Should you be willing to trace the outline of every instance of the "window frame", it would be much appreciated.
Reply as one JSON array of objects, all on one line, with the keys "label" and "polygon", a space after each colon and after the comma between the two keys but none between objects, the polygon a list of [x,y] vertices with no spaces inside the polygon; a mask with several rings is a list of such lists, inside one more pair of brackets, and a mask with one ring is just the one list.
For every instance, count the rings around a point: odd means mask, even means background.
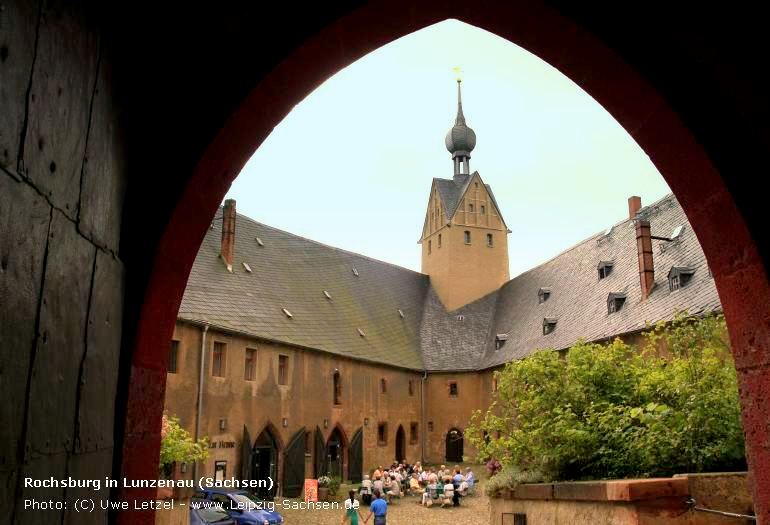
[{"label": "window frame", "polygon": [[212,351],[211,374],[212,377],[226,377],[226,362],[227,344],[223,342],[214,341]]},{"label": "window frame", "polygon": [[179,356],[180,340],[172,339],[170,348],[169,349],[169,360],[168,364],[167,373],[177,374],[179,370]]},{"label": "window frame", "polygon": [[465,230],[464,233],[464,244],[467,245],[471,245],[472,243],[471,231],[469,230]]},{"label": "window frame", "polygon": [[377,442],[378,446],[387,446],[388,438],[388,426],[387,422],[379,422],[377,425]]},{"label": "window frame", "polygon": [[453,381],[448,381],[448,396],[451,398],[458,398],[459,396],[459,386],[457,381],[455,380],[451,380]]},{"label": "window frame", "polygon": [[289,356],[285,354],[278,354],[278,375],[277,377],[278,385],[283,386],[288,385],[289,365]]}]

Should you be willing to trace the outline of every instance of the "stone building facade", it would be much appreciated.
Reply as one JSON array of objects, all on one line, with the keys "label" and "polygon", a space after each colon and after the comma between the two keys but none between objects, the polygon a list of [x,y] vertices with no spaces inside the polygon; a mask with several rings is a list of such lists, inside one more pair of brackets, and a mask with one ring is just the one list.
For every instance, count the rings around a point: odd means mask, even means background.
[{"label": "stone building facade", "polygon": [[462,435],[474,410],[488,407],[495,387],[493,370],[542,348],[566,349],[580,338],[597,342],[620,336],[634,340],[649,322],[670,319],[680,310],[696,314],[722,310],[703,252],[678,202],[672,195],[644,208],[637,196],[629,199],[629,217],[511,280],[508,275],[507,228],[490,186],[468,167],[476,136],[466,124],[459,99],[457,118],[445,141],[455,166],[452,179],[433,179],[421,238],[422,274],[312,241],[254,221],[236,213],[234,200],[227,201],[215,216],[194,263],[179,313],[171,348],[165,402],[166,412],[196,436],[211,439],[210,457],[200,465],[178,466],[177,475],[273,479],[279,483],[273,492],[297,496],[303,479],[330,472],[357,482],[368,469],[401,459],[453,464],[475,454]]}]

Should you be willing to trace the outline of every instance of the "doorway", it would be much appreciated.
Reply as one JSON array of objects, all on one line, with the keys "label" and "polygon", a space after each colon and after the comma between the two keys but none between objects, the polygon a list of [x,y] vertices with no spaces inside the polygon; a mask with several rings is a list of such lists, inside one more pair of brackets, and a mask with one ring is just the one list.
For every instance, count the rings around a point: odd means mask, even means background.
[{"label": "doorway", "polygon": [[271,500],[276,496],[276,492],[278,477],[278,454],[279,450],[278,443],[270,429],[267,426],[257,438],[254,445],[252,457],[252,480],[266,480],[270,479],[274,483],[265,483],[270,487],[257,487],[254,491],[256,495],[259,499]]},{"label": "doorway", "polygon": [[459,463],[463,461],[463,450],[464,440],[462,432],[454,427],[446,434],[446,461],[448,462]]},{"label": "doorway", "polygon": [[400,424],[396,433],[395,450],[395,459],[398,463],[406,459],[405,446],[405,432],[402,426]]},{"label": "doorway", "polygon": [[344,479],[344,466],[345,443],[343,435],[339,428],[335,427],[330,435],[326,445],[326,457],[328,472],[328,476],[335,476]]}]

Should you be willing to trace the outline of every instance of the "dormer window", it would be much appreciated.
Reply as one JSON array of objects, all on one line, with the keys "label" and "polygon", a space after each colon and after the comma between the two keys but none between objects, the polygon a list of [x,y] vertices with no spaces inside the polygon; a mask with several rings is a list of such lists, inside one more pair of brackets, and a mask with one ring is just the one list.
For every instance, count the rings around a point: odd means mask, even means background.
[{"label": "dormer window", "polygon": [[694,269],[687,267],[672,267],[668,275],[668,278],[670,291],[674,291],[687,285],[690,281],[694,273]]},{"label": "dormer window", "polygon": [[465,318],[466,317],[462,314],[459,314],[456,316],[456,320],[459,322],[464,322]]},{"label": "dormer window", "polygon": [[508,334],[497,334],[495,338],[495,346],[496,350],[498,350],[504,346],[508,338]]},{"label": "dormer window", "polygon": [[543,318],[543,335],[547,335],[552,333],[555,329],[557,322],[557,318]]},{"label": "dormer window", "polygon": [[551,292],[551,288],[547,287],[542,287],[544,288],[540,288],[538,292],[538,296],[539,304],[541,304],[545,302],[550,298]]},{"label": "dormer window", "polygon": [[605,278],[609,276],[612,272],[614,265],[613,261],[601,261],[598,266],[598,275],[600,280]]},{"label": "dormer window", "polygon": [[617,312],[621,310],[626,300],[626,293],[610,293],[607,300],[608,312],[610,314]]}]

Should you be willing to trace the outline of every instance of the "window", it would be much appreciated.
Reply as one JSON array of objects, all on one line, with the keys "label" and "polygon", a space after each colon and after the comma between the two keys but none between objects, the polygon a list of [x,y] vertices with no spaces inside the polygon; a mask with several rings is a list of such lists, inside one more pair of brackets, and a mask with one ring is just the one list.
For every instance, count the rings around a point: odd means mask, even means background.
[{"label": "window", "polygon": [[335,371],[333,378],[333,387],[334,405],[341,405],[341,397],[342,391],[340,375],[339,371]]},{"label": "window", "polygon": [[288,356],[284,355],[279,355],[278,380],[279,385],[288,385]]},{"label": "window", "polygon": [[248,381],[252,381],[256,379],[255,375],[256,353],[256,349],[247,348],[245,353],[244,372],[244,379]]},{"label": "window", "polygon": [[178,369],[178,360],[179,340],[172,340],[170,350],[169,356],[168,373],[177,373]]},{"label": "window", "polygon": [[481,215],[485,215],[486,211],[486,207],[483,205],[480,206],[480,211]]},{"label": "window", "polygon": [[601,261],[598,266],[598,275],[600,280],[605,278],[609,276],[613,269],[613,262],[609,261]]},{"label": "window", "polygon": [[385,378],[381,378],[380,381],[380,393],[387,393],[387,381]]},{"label": "window", "polygon": [[621,310],[625,302],[626,298],[626,293],[610,293],[607,300],[608,310],[608,314],[612,314]]},{"label": "window", "polygon": [[379,423],[377,429],[377,435],[378,445],[383,446],[387,444],[387,423]]},{"label": "window", "polygon": [[493,236],[493,234],[489,233],[487,235],[486,233],[487,246],[489,247],[493,247],[494,243]]},{"label": "window", "polygon": [[[227,461],[215,461],[215,481],[224,481],[226,474],[226,469]],[[229,504],[229,501],[227,501],[227,496],[224,496],[225,500],[223,503]]]},{"label": "window", "polygon": [[498,350],[504,346],[508,338],[508,334],[497,334],[495,338],[495,346],[497,350]]},{"label": "window", "polygon": [[550,297],[551,293],[551,289],[549,288],[540,288],[538,292],[539,305],[547,301]]},{"label": "window", "polygon": [[432,250],[432,242],[430,239],[428,242],[428,253],[431,254]]},{"label": "window", "polygon": [[428,424],[428,430],[429,432],[433,432],[434,430],[434,425],[433,421],[429,421]]},{"label": "window", "polygon": [[413,380],[409,380],[408,383],[408,393],[410,397],[414,396],[414,382]]},{"label": "window", "polygon": [[453,381],[449,382],[448,386],[449,390],[449,396],[452,397],[458,397],[458,386],[457,382]]},{"label": "window", "polygon": [[555,329],[557,322],[556,318],[544,318],[543,323],[543,335],[547,335],[553,332]]},{"label": "window", "polygon": [[465,232],[464,230],[464,240],[465,244],[471,244],[471,232],[466,230]]},{"label": "window", "polygon": [[473,204],[469,204],[468,207],[470,213],[473,213],[474,211],[474,206]]},{"label": "window", "polygon": [[669,285],[670,291],[674,291],[687,285],[690,281],[694,272],[693,268],[685,267],[672,267],[668,275]]},{"label": "window", "polygon": [[214,344],[212,360],[212,376],[221,377],[225,377],[226,367],[226,343],[216,342]]},{"label": "window", "polygon": [[418,442],[418,423],[414,422],[410,422],[410,444],[414,444]]},{"label": "window", "polygon": [[442,246],[442,234],[439,234],[438,237],[438,248],[441,248]]}]

